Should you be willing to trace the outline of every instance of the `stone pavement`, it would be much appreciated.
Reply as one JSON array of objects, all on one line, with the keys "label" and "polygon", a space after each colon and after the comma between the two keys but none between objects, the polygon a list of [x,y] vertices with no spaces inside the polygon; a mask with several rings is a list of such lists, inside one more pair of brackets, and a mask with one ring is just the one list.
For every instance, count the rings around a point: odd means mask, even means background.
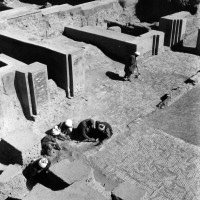
[{"label": "stone pavement", "polygon": [[119,137],[106,144],[104,149],[95,154],[95,156],[88,156],[88,158],[92,164],[99,168],[104,174],[120,181],[125,181],[132,182],[137,181],[148,191],[148,195],[147,199],[152,200],[164,199],[165,200],[184,200],[182,199],[191,200],[189,199],[196,200],[200,198],[199,182],[200,174],[200,170],[199,166],[200,160],[200,150],[198,147],[190,145],[180,140],[170,136],[165,133],[155,129],[150,128],[140,121],[137,122],[130,125],[130,133]]},{"label": "stone pavement", "polygon": [[141,75],[138,79],[133,79],[132,82],[124,82],[116,75],[124,76],[123,65],[109,60],[101,55],[97,54],[101,59],[96,64],[90,59],[90,70],[86,74],[86,91],[85,95],[71,100],[66,99],[61,94],[60,101],[55,102],[51,97],[52,104],[47,108],[45,108],[45,114],[48,118],[41,115],[38,119],[42,118],[44,123],[41,124],[36,120],[38,127],[45,130],[44,125],[54,125],[67,118],[71,118],[75,121],[75,126],[82,120],[89,117],[109,122],[112,126],[114,131],[114,136],[101,147],[96,149],[88,144],[79,145],[73,144],[69,144],[72,148],[77,150],[81,156],[83,155],[90,162],[91,166],[99,168],[105,174],[110,177],[119,181],[139,182],[148,192],[148,200],[167,200],[171,199],[182,200],[197,200],[199,197],[199,178],[200,174],[199,170],[200,156],[199,148],[188,144],[161,131],[148,126],[139,120],[157,110],[156,106],[160,101],[160,97],[182,84],[189,77],[195,74],[199,69],[199,57],[194,55],[183,53],[173,52],[169,50],[160,55],[144,59],[139,64],[139,68]]},{"label": "stone pavement", "polygon": [[148,125],[160,130],[164,131],[169,134],[175,137],[182,139],[186,142],[196,145],[200,146],[200,134],[199,136],[200,128],[200,105],[199,107],[200,101],[200,85],[197,85],[169,107],[146,117],[146,121]]}]

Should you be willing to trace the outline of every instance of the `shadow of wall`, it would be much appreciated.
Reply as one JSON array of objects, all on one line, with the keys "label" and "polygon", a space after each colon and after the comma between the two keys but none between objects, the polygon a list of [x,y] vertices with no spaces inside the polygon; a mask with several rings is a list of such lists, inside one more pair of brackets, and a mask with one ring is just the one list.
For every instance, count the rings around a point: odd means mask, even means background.
[{"label": "shadow of wall", "polygon": [[200,2],[199,0],[138,0],[138,2],[136,5],[136,15],[140,20],[142,22],[147,22],[151,23],[157,21],[159,21],[160,17],[161,17],[175,13],[175,12],[186,11],[191,12],[189,13],[194,14],[196,13],[198,9],[198,5]]}]

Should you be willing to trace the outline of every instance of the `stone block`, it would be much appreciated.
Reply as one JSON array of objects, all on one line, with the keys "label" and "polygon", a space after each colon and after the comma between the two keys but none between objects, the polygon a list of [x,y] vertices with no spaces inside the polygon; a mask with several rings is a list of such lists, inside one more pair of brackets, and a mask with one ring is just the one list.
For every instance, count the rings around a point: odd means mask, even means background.
[{"label": "stone block", "polygon": [[140,40],[139,37],[136,37],[121,33],[104,29],[96,27],[86,26],[81,28],[72,26],[68,26],[70,27],[65,27],[64,34],[65,35],[70,38],[80,41],[84,41],[84,42],[92,44],[96,46],[106,53],[108,56],[113,57],[117,59],[122,61],[126,60],[128,54],[130,54],[136,51],[139,40]]},{"label": "stone block", "polygon": [[113,200],[142,200],[145,195],[147,192],[136,184],[137,183],[133,184],[128,182],[125,182],[121,184],[113,190],[111,195],[112,199]]},{"label": "stone block", "polygon": [[47,104],[49,100],[48,82],[47,67],[47,66],[38,62],[36,62],[31,64],[27,67],[28,75],[28,80],[29,84],[31,101],[32,105],[32,111],[34,115],[37,115],[39,110],[41,106]]},{"label": "stone block", "polygon": [[15,131],[11,133],[7,133],[5,137],[2,138],[0,146],[0,152],[1,156],[0,160],[4,163],[11,164],[16,164],[25,165],[31,161],[32,160],[39,157],[40,155],[41,149],[41,145],[40,143],[41,137],[40,137],[32,132],[32,130],[28,129],[22,129],[20,130],[15,130]]},{"label": "stone block", "polygon": [[186,18],[188,14],[187,12],[181,12],[179,13],[174,13],[176,14],[166,16],[161,18],[160,21],[159,26],[159,30],[164,32],[165,34],[164,45],[167,46],[171,47],[181,42],[183,39],[185,35],[186,30],[187,18]]},{"label": "stone block", "polygon": [[70,79],[70,95],[71,97],[75,97],[80,95],[84,93],[85,89],[85,60],[83,54],[83,50],[81,50],[76,52],[68,54],[68,59]]},{"label": "stone block", "polygon": [[140,38],[140,44],[139,42],[137,50],[141,52],[140,53],[144,55],[148,53],[149,54],[150,52],[150,56],[152,55],[156,55],[163,51],[164,39],[164,33],[160,31],[150,30],[152,31],[150,31],[146,33],[141,35]]},{"label": "stone block", "polygon": [[22,172],[21,166],[19,165],[12,165],[10,164],[3,172],[0,176],[0,181],[1,185],[3,183],[5,183],[9,181],[18,174]]},{"label": "stone block", "polygon": [[76,160],[78,161],[70,162],[69,160],[65,159],[51,167],[50,170],[51,171],[58,177],[60,178],[68,184],[71,184],[78,181],[87,179],[91,173],[91,168],[87,166],[80,161]]},{"label": "stone block", "polygon": [[9,165],[6,169],[0,176],[0,191],[11,198],[16,199],[20,199],[22,198],[29,193],[29,192],[26,185],[26,180],[24,176],[22,174],[22,170],[21,166],[17,165]]},{"label": "stone block", "polygon": [[4,89],[5,94],[10,95],[15,93],[14,81],[15,77],[15,71],[11,72],[10,72],[2,76],[3,87]]},{"label": "stone block", "polygon": [[22,199],[24,200],[67,200],[65,199],[74,200],[104,200],[108,199],[106,198],[96,190],[91,187],[84,181],[79,181],[81,182],[77,182],[61,190],[56,190],[58,191],[51,190],[51,189],[39,184],[37,184],[25,198]]},{"label": "stone block", "polygon": [[[44,43],[39,43],[31,41],[24,37],[16,35],[6,32],[1,32],[0,37],[0,51],[3,51],[8,54],[16,58],[28,63],[32,63],[36,60],[42,63],[47,65],[48,71],[48,78],[53,79],[59,87],[65,90],[68,96],[70,96],[69,82],[68,59],[68,55],[76,51],[78,51],[82,48],[75,47],[69,44],[66,44],[68,40],[64,37],[58,37],[58,40],[53,40],[52,38],[47,41],[46,39]],[[19,50],[24,48],[24,51]]]}]

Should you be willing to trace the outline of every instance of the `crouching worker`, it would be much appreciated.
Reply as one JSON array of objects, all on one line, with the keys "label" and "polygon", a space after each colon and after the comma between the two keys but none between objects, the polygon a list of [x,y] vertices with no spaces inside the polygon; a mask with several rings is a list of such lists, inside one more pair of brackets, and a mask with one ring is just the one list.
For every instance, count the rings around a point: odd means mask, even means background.
[{"label": "crouching worker", "polygon": [[24,169],[23,173],[24,175],[27,179],[28,180],[32,182],[28,182],[34,185],[35,183],[39,181],[41,177],[46,176],[46,174],[49,172],[49,168],[51,164],[51,161],[48,159],[44,157],[41,158],[30,161],[32,162]]},{"label": "crouching worker", "polygon": [[96,140],[92,137],[90,136],[93,134],[94,128],[94,120],[90,119],[86,119],[86,120],[81,121],[78,126],[76,130],[76,131],[79,136],[79,141],[88,142],[95,142]]},{"label": "crouching worker", "polygon": [[51,164],[50,160],[44,157],[42,158],[40,158],[31,162],[28,167],[28,177],[32,179],[40,178],[38,176],[49,172],[49,168]]},{"label": "crouching worker", "polygon": [[59,133],[58,131],[52,131],[52,133],[45,136],[41,141],[42,149],[42,153],[41,151],[42,155],[52,156],[51,155],[53,149],[60,150],[61,150],[61,149],[59,145],[56,141],[56,137],[60,134]]},{"label": "crouching worker", "polygon": [[137,62],[136,57],[140,55],[140,52],[135,52],[135,54],[134,55],[130,55],[129,59],[128,57],[128,61],[125,65],[124,72],[125,72],[124,79],[126,81],[131,81],[130,76],[131,78],[131,75],[135,73],[135,70],[137,70],[137,74],[135,74],[135,78],[139,78],[138,77],[140,74],[138,70]]},{"label": "crouching worker", "polygon": [[74,127],[73,129],[73,121],[71,119],[67,119],[65,122],[61,122],[58,126],[58,127],[60,131],[58,139],[63,140],[69,140],[71,139],[71,135],[73,131]]},{"label": "crouching worker", "polygon": [[104,122],[96,121],[95,128],[96,126],[96,132],[97,136],[96,137],[98,138],[99,142],[98,144],[100,144],[104,141],[103,140],[111,138],[111,137],[113,134],[112,128],[110,124],[106,122]]}]

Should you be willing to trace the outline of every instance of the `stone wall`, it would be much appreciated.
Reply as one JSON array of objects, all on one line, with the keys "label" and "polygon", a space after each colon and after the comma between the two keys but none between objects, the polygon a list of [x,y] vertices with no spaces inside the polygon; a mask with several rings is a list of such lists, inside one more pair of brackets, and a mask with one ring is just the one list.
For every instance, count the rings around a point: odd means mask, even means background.
[{"label": "stone wall", "polygon": [[133,4],[123,7],[119,4],[118,0],[103,0],[101,1],[95,1],[78,5],[79,6],[70,6],[66,4],[58,6],[54,6],[49,8],[38,10],[33,9],[25,12],[24,10],[17,9],[17,11],[13,13],[14,12],[9,10],[4,12],[0,16],[0,20],[2,25],[0,28],[5,29],[5,27],[9,30],[16,29],[16,30],[24,32],[30,36],[35,35],[41,37],[50,37],[54,35],[57,35],[63,32],[63,26],[74,25],[81,27],[86,25],[95,26],[106,26],[105,19],[114,20],[126,23],[134,19],[135,9],[135,4]]}]

